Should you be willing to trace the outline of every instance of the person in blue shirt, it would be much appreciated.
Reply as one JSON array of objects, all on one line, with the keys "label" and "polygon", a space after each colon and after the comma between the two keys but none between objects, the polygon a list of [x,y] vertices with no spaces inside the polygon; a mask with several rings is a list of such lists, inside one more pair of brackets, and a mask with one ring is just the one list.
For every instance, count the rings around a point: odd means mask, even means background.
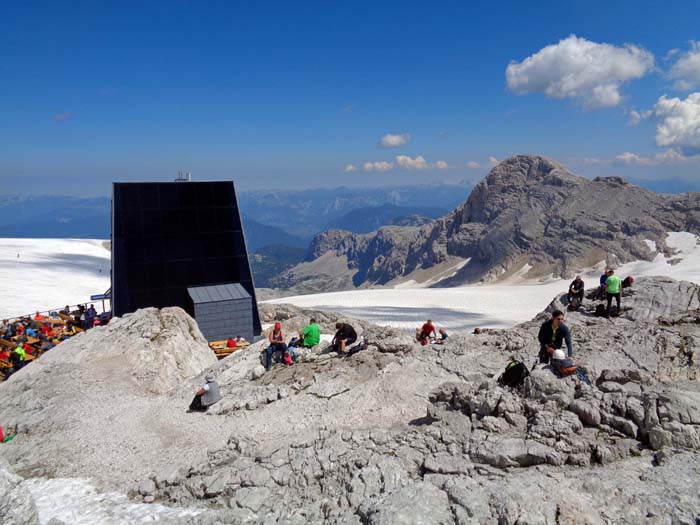
[{"label": "person in blue shirt", "polygon": [[606,281],[610,271],[610,269],[606,269],[604,273],[600,276],[598,294],[597,292],[597,297],[599,300],[605,298],[605,287]]},{"label": "person in blue shirt", "polygon": [[568,328],[564,323],[564,315],[562,311],[555,309],[552,313],[552,318],[542,324],[538,334],[538,340],[540,344],[539,358],[539,362],[545,364],[549,363],[551,355],[555,349],[560,349],[565,340],[569,357],[572,357],[573,353],[572,341],[570,332]]}]

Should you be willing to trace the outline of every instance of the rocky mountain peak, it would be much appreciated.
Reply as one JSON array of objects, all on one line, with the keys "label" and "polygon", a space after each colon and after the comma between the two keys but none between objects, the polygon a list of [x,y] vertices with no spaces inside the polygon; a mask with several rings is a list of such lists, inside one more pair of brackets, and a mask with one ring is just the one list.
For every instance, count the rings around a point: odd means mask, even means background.
[{"label": "rocky mountain peak", "polygon": [[[402,282],[417,277],[416,271],[428,277],[433,270],[455,266],[468,259],[468,264],[461,264],[457,273],[441,280],[439,286],[451,286],[503,278],[528,265],[530,278],[552,275],[568,277],[585,268],[602,261],[612,264],[651,259],[654,255],[644,240],[654,241],[663,250],[667,232],[685,231],[700,234],[700,193],[686,193],[682,198],[658,194],[633,185],[619,177],[599,177],[593,180],[575,175],[556,161],[537,155],[517,155],[504,160],[476,185],[467,200],[450,214],[418,228],[395,227],[361,235],[329,231],[319,235],[312,244],[309,261],[329,253],[346,258],[341,265],[324,258],[332,270],[328,276],[321,264],[314,266],[311,272],[298,272],[294,275],[314,276],[313,290],[326,289],[323,282],[338,284],[339,270],[345,282],[360,286]],[[290,275],[279,281],[287,285],[301,281]]]}]

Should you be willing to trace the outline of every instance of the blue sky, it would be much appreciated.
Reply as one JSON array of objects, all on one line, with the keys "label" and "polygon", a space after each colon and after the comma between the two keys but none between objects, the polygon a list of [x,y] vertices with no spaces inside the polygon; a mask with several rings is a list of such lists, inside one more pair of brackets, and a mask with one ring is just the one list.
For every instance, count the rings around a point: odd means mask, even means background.
[{"label": "blue sky", "polygon": [[[234,178],[241,189],[412,184],[481,178],[494,161],[520,152],[550,155],[584,176],[613,175],[657,180],[677,177],[693,181],[700,180],[700,50],[692,43],[700,39],[698,2],[345,2],[3,2],[0,30],[0,193],[108,194],[112,180],[169,180],[181,169],[189,169],[197,180]],[[505,69],[513,62],[511,79]]]}]

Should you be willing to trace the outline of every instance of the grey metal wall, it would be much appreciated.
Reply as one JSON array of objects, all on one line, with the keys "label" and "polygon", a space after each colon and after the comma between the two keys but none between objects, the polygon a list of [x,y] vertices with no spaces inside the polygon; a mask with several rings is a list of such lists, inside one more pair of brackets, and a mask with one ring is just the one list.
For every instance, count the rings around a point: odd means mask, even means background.
[{"label": "grey metal wall", "polygon": [[208,341],[217,341],[240,335],[250,342],[254,341],[253,302],[251,297],[239,299],[206,303],[194,304],[195,318],[201,332]]}]

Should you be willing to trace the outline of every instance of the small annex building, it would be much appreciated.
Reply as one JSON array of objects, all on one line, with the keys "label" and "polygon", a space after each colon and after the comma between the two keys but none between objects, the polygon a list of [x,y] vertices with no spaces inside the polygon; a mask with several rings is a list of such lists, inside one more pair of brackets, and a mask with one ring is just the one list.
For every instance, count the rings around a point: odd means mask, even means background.
[{"label": "small annex building", "polygon": [[250,342],[254,342],[254,331],[253,298],[241,284],[237,283],[191,287],[186,288],[193,305],[195,319],[204,337],[209,341],[217,341],[240,335]]}]

